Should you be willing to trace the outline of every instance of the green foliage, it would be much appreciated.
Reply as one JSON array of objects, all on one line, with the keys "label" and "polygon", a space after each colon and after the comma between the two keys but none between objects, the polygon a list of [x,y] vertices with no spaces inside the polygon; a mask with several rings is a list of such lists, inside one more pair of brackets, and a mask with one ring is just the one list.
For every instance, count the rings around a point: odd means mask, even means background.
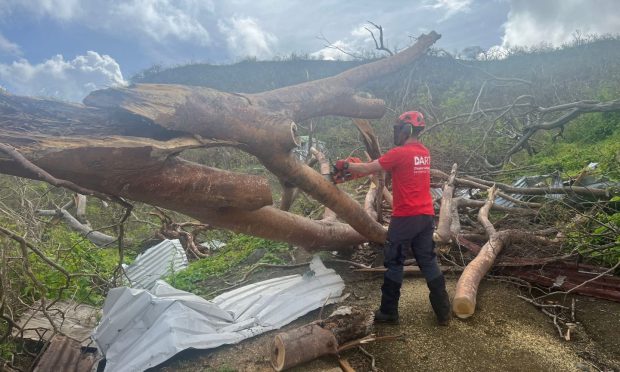
[{"label": "green foliage", "polygon": [[[61,266],[70,273],[75,274],[79,273],[86,274],[86,276],[76,276],[67,283],[67,279],[63,273],[45,263],[33,253],[29,254],[33,272],[38,280],[43,283],[46,289],[46,297],[55,298],[59,296],[64,299],[70,298],[80,303],[86,303],[96,305],[102,304],[107,288],[105,281],[111,279],[114,271],[118,264],[118,252],[115,248],[105,249],[99,248],[83,237],[60,226],[51,230],[47,238],[47,247],[44,252],[48,258]],[[23,288],[23,295],[30,296],[34,290],[34,284],[30,283]],[[51,247],[57,247],[54,251]]]},{"label": "green foliage", "polygon": [[582,116],[568,125],[565,131],[565,141],[542,147],[539,153],[528,159],[528,163],[537,165],[549,171],[559,170],[572,175],[576,175],[591,162],[599,163],[599,172],[612,179],[620,181],[620,115],[616,113],[609,114],[601,113],[595,113]]},{"label": "green foliage", "polygon": [[255,237],[239,234],[234,234],[227,242],[226,246],[209,257],[197,260],[193,262],[184,270],[169,276],[165,279],[176,288],[195,293],[203,296],[207,291],[201,284],[207,279],[224,274],[241,263],[245,259],[253,252],[258,249],[264,249],[266,252],[263,258],[266,262],[276,263],[280,263],[281,261],[277,254],[288,250],[288,245],[284,243],[275,242]]},{"label": "green foliage", "polygon": [[[14,352],[16,348],[16,344],[9,342],[3,342],[5,343],[0,343],[0,359],[3,360],[10,360],[11,356]],[[6,331],[5,328],[7,327],[3,324],[0,324],[0,331],[3,335]]]},{"label": "green foliage", "polygon": [[[589,223],[590,232],[576,241],[578,245],[580,253],[589,258],[602,264],[612,266],[620,261],[620,212],[609,214],[602,212],[595,216],[594,223]],[[606,246],[610,246],[603,251],[590,249],[591,246]]]}]

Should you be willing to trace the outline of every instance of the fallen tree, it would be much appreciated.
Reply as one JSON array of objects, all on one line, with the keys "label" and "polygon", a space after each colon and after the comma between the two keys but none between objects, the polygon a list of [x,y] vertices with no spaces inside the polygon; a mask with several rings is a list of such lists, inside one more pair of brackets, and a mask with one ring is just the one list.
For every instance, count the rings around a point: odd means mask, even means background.
[{"label": "fallen tree", "polygon": [[[292,154],[291,150],[298,145],[296,122],[327,115],[336,115],[370,119],[382,117],[386,109],[383,100],[356,96],[356,88],[366,82],[402,68],[422,55],[441,36],[432,32],[421,36],[413,46],[391,57],[357,67],[332,77],[255,94],[227,93],[205,88],[174,85],[145,84],[124,88],[113,88],[94,92],[85,99],[83,105],[0,94],[0,143],[4,144],[0,165],[0,173],[41,180],[40,170],[84,188],[81,193],[87,195],[98,193],[142,202],[183,213],[213,226],[316,249],[335,248],[367,241],[384,242],[386,230],[354,200]],[[342,221],[315,221],[274,208],[269,187],[265,178],[220,170],[185,161],[178,156],[184,149],[232,146],[256,156],[264,166],[286,184],[300,189],[333,211]]]}]

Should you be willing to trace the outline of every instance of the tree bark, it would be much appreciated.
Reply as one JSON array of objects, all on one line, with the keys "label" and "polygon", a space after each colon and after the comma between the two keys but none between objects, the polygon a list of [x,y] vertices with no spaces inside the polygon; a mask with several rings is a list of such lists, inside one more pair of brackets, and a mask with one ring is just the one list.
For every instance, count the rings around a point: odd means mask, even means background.
[{"label": "tree bark", "polygon": [[[486,180],[466,175],[462,178],[455,178],[455,185],[473,188],[488,188],[494,185],[499,189],[498,196],[529,207],[536,208],[540,207],[541,203],[531,203],[520,201],[516,201],[505,193],[524,195],[540,195],[542,196],[550,194],[574,194],[584,196],[591,196],[601,198],[607,198],[618,193],[613,189],[598,189],[586,187],[571,186],[567,187],[527,187],[521,188],[506,184]],[[433,169],[430,175],[442,179],[448,179],[449,175],[439,170]]]},{"label": "tree bark", "polygon": [[338,343],[333,333],[324,329],[317,324],[311,324],[283,333],[276,334],[272,347],[271,360],[273,368],[277,371],[282,371],[325,355],[336,355]]},{"label": "tree bark", "polygon": [[[382,221],[382,205],[385,183],[385,172],[380,172],[376,175],[371,175],[371,185],[366,197],[364,209],[376,220],[381,223]],[[381,157],[381,151],[378,139],[369,121],[360,119],[354,119],[353,121],[361,135],[366,148],[367,154],[371,161]]]},{"label": "tree bark", "polygon": [[477,292],[479,284],[482,279],[494,263],[495,259],[505,245],[506,232],[497,233],[494,227],[487,217],[496,196],[497,189],[493,186],[489,191],[488,198],[485,204],[480,210],[478,216],[478,220],[484,227],[489,236],[489,240],[481,249],[474,260],[471,261],[464,270],[457,283],[455,294],[452,304],[455,315],[460,318],[467,318],[474,314],[475,309]]},{"label": "tree bark", "polygon": [[441,245],[447,245],[451,240],[451,230],[453,210],[452,206],[453,202],[454,180],[456,176],[457,164],[454,163],[450,175],[443,188],[442,197],[437,228],[433,237],[436,242]]},{"label": "tree bark", "polygon": [[349,341],[358,339],[370,334],[373,324],[373,314],[360,308],[350,307],[340,307],[326,319],[311,323],[276,335],[272,344],[271,361],[272,365],[276,371],[281,371],[304,363],[325,355],[336,355],[339,347]]},{"label": "tree bark", "polygon": [[74,204],[76,208],[76,219],[81,223],[85,225],[90,225],[87,219],[86,215],[87,199],[86,195],[82,195],[82,194],[78,193],[74,194]]},{"label": "tree bark", "polygon": [[116,242],[117,238],[102,233],[98,231],[94,231],[90,226],[82,223],[76,218],[71,215],[66,209],[59,209],[57,210],[38,210],[37,214],[41,216],[49,216],[61,218],[66,222],[69,227],[80,234],[99,247],[110,247],[112,243]]}]

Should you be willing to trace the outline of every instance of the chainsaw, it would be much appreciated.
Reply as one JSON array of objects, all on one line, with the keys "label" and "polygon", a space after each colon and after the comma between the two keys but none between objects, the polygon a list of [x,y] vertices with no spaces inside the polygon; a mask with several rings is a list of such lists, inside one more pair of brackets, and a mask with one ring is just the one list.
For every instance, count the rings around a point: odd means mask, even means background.
[{"label": "chainsaw", "polygon": [[337,160],[336,163],[332,165],[332,172],[330,173],[331,179],[334,184],[338,184],[362,177],[367,175],[363,174],[349,170],[348,166],[350,162],[351,163],[360,163],[363,161],[359,158],[355,157],[349,157],[343,160]]}]

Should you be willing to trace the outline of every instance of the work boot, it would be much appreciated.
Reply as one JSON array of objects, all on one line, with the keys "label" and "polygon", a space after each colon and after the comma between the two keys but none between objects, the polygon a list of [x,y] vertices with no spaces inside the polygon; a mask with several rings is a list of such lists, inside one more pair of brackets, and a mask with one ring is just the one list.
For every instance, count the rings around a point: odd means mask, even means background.
[{"label": "work boot", "polygon": [[374,321],[378,323],[393,324],[399,324],[399,317],[398,312],[392,314],[388,314],[384,313],[380,309],[375,311],[374,316]]},{"label": "work boot", "polygon": [[381,289],[382,293],[381,304],[380,309],[375,312],[375,321],[387,323],[397,324],[399,319],[398,310],[398,304],[400,296],[401,283],[396,282],[387,278],[384,278],[384,282]]},{"label": "work boot", "polygon": [[452,315],[451,306],[448,294],[446,290],[444,275],[442,275],[426,283],[430,291],[429,295],[429,299],[433,309],[437,317],[438,324],[441,326],[448,326]]}]

